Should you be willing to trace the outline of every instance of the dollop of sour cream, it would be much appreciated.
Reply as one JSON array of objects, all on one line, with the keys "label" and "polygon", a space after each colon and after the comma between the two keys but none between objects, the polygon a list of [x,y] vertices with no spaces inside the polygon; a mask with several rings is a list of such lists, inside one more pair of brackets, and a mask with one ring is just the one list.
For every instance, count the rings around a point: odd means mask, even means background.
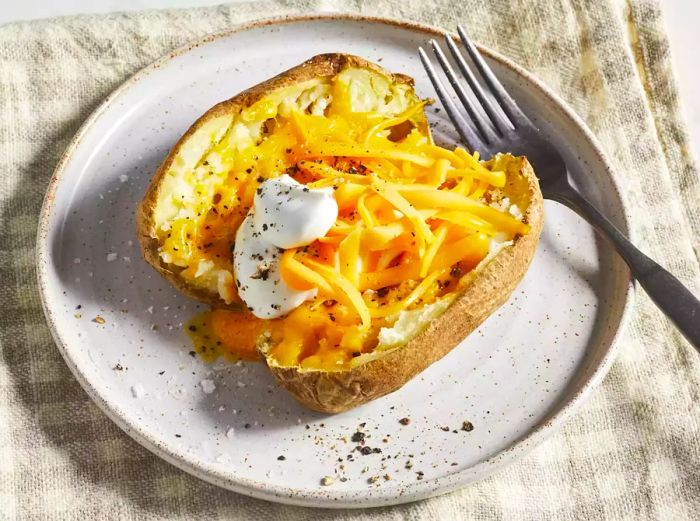
[{"label": "dollop of sour cream", "polygon": [[254,315],[259,318],[270,319],[279,317],[291,311],[306,301],[315,297],[317,289],[301,291],[289,287],[280,276],[280,257],[285,249],[304,246],[325,235],[336,221],[338,213],[338,207],[334,197],[332,188],[310,189],[285,174],[277,178],[270,179],[260,184],[254,198],[254,203],[237,232],[233,255],[233,264],[239,295]]}]

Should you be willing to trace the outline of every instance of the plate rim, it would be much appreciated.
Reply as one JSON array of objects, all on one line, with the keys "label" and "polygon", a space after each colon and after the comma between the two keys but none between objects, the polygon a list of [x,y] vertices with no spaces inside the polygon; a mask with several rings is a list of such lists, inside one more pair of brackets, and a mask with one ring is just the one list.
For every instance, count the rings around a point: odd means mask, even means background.
[{"label": "plate rim", "polygon": [[[376,489],[370,498],[355,498],[346,491],[335,491],[330,487],[322,492],[294,491],[292,487],[270,486],[264,482],[241,478],[227,478],[183,451],[175,450],[130,423],[123,410],[113,401],[105,399],[87,379],[73,360],[68,346],[61,338],[50,308],[47,284],[50,250],[48,240],[55,194],[62,176],[83,138],[117,98],[144,77],[176,58],[202,45],[239,33],[266,26],[281,26],[299,22],[331,21],[376,23],[433,36],[443,36],[447,31],[431,25],[389,17],[367,16],[355,13],[335,12],[268,17],[250,21],[194,39],[171,51],[142,68],[109,93],[78,129],[63,153],[49,181],[39,215],[35,253],[38,287],[43,311],[54,342],[70,371],[91,399],[109,419],[134,440],[152,453],[191,475],[215,485],[247,496],[290,505],[329,508],[359,508],[397,505],[448,493],[485,478],[504,466],[523,457],[560,429],[588,399],[607,374],[617,355],[620,339],[627,327],[634,306],[635,288],[634,280],[628,270],[622,312],[608,348],[590,377],[568,400],[560,409],[517,441],[493,456],[467,468],[449,475],[454,480],[446,484],[440,482],[445,476],[423,481],[407,493],[399,493],[400,489]],[[631,240],[636,238],[629,207],[610,161],[593,133],[569,105],[534,75],[498,52],[477,44],[481,52],[524,79],[546,97],[578,128],[599,160],[621,204],[620,216]]]}]

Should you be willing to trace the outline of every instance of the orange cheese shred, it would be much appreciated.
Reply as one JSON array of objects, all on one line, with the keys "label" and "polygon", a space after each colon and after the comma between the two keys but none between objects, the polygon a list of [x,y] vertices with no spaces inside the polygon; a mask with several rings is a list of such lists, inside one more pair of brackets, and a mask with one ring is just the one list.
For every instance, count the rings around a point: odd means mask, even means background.
[{"label": "orange cheese shred", "polygon": [[292,289],[301,290],[307,290],[317,288],[325,293],[332,296],[334,292],[330,284],[321,276],[315,271],[309,268],[294,258],[297,249],[286,249],[282,255],[280,261],[280,274],[285,283]]},{"label": "orange cheese shred", "polygon": [[464,227],[474,231],[487,233],[494,235],[499,232],[498,228],[492,224],[468,212],[452,210],[443,210],[434,214],[433,218],[449,222],[458,226]]},{"label": "orange cheese shred", "polygon": [[378,224],[377,223],[373,215],[366,206],[367,192],[365,192],[357,199],[357,210],[365,225],[369,229],[371,229]]},{"label": "orange cheese shred", "polygon": [[425,145],[419,148],[422,152],[435,158],[442,158],[447,159],[450,163],[454,165],[458,168],[465,167],[465,161],[453,151],[434,145]]},{"label": "orange cheese shred", "polygon": [[443,245],[433,264],[433,269],[447,269],[455,264],[459,262],[466,262],[470,269],[476,266],[488,254],[490,239],[486,234],[479,233],[465,237],[455,242]]},{"label": "orange cheese shred", "polygon": [[372,189],[376,192],[400,212],[413,224],[416,235],[420,240],[422,244],[434,242],[434,237],[430,228],[417,211],[395,188],[375,175],[372,175]]},{"label": "orange cheese shred", "polygon": [[371,318],[369,310],[358,289],[345,277],[335,270],[316,261],[307,257],[301,256],[301,262],[324,278],[329,285],[335,290],[333,294],[337,296],[338,300],[343,301],[352,309],[355,309],[361,321],[361,325],[363,329],[369,329],[371,326]]},{"label": "orange cheese shred", "polygon": [[420,267],[420,263],[416,260],[405,264],[372,272],[362,273],[360,277],[360,290],[365,291],[369,289],[375,290],[399,284],[404,281],[418,278]]},{"label": "orange cheese shred", "polygon": [[301,169],[321,178],[334,180],[341,179],[358,184],[365,184],[369,183],[369,177],[362,175],[343,172],[323,163],[316,163],[309,161],[303,160],[298,162],[298,165]]},{"label": "orange cheese shred", "polygon": [[440,208],[467,211],[506,231],[517,234],[526,234],[529,230],[530,226],[519,221],[509,214],[504,213],[483,203],[460,194],[444,190],[407,190],[400,193],[409,203],[419,208]]},{"label": "orange cheese shred", "polygon": [[362,270],[363,263],[360,254],[360,241],[362,234],[361,228],[357,228],[343,239],[338,248],[340,273],[355,287],[359,287],[359,277]]},{"label": "orange cheese shred", "polygon": [[469,198],[476,200],[480,199],[485,193],[489,185],[488,182],[481,180],[477,180],[476,184],[474,187],[473,191],[469,194]]},{"label": "orange cheese shred", "polygon": [[368,146],[370,139],[380,132],[389,128],[399,125],[408,120],[417,112],[423,108],[426,104],[428,100],[423,100],[410,107],[402,113],[395,117],[378,123],[369,129],[366,133],[363,140],[364,145]]},{"label": "orange cheese shred", "polygon": [[445,158],[437,159],[428,178],[428,183],[438,187],[443,184],[447,180],[448,172],[451,168],[451,164],[449,160]]},{"label": "orange cheese shred", "polygon": [[468,168],[472,170],[472,175],[477,178],[485,181],[499,188],[505,186],[505,173],[502,171],[491,171],[482,165],[478,160],[463,149],[459,147],[455,149],[455,154],[461,158],[467,166]]},{"label": "orange cheese shred", "polygon": [[443,223],[438,228],[435,234],[435,240],[428,248],[425,254],[421,260],[421,265],[419,275],[421,277],[426,277],[438,250],[447,237],[448,227],[447,225]]},{"label": "orange cheese shred", "polygon": [[412,290],[410,294],[399,302],[381,307],[370,307],[369,312],[372,317],[386,317],[397,313],[405,309],[418,300],[437,280],[441,276],[445,274],[446,269],[437,269],[425,278]]}]

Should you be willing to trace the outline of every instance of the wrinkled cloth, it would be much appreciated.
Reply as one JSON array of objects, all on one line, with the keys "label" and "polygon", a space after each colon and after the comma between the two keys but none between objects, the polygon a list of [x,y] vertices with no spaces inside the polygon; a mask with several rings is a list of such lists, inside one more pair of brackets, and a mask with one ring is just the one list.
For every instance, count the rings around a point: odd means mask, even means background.
[{"label": "wrinkled cloth", "polygon": [[354,1],[279,0],[197,9],[73,17],[0,26],[0,431],[0,519],[283,519],[287,520],[422,519],[698,519],[700,515],[700,358],[640,290],[629,327],[620,342],[618,359],[590,400],[561,431],[525,457],[484,480],[447,495],[402,506],[356,511],[313,510],[269,503],[222,490],[190,476],[152,455],[119,430],[92,402],[71,375],[54,345],[40,307],[34,260],[37,219],[48,180],[68,142],[92,110],[127,77],[184,42],[258,17],[324,10],[339,10],[409,19],[449,29],[462,22],[476,40],[502,53],[536,75],[569,103],[595,133],[612,162],[630,208],[638,245],[700,294],[700,183],[681,118],[661,10],[656,2],[637,0],[498,0]]}]

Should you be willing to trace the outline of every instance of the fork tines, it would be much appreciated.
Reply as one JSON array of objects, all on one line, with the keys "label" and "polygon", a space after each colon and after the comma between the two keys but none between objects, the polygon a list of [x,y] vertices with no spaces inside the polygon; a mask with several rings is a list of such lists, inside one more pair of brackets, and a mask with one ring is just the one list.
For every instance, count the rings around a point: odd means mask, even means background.
[{"label": "fork tines", "polygon": [[464,141],[469,147],[482,153],[494,152],[494,145],[514,129],[528,120],[486,63],[477,48],[468,37],[463,27],[458,25],[458,34],[463,45],[498,107],[498,110],[478,80],[453,39],[449,34],[445,34],[445,42],[469,90],[465,89],[464,81],[461,81],[439,44],[434,39],[429,42],[435,56],[448,81],[467,113],[468,118],[463,116],[439,76],[424,49],[420,46],[419,54],[424,67],[444,108]]}]

